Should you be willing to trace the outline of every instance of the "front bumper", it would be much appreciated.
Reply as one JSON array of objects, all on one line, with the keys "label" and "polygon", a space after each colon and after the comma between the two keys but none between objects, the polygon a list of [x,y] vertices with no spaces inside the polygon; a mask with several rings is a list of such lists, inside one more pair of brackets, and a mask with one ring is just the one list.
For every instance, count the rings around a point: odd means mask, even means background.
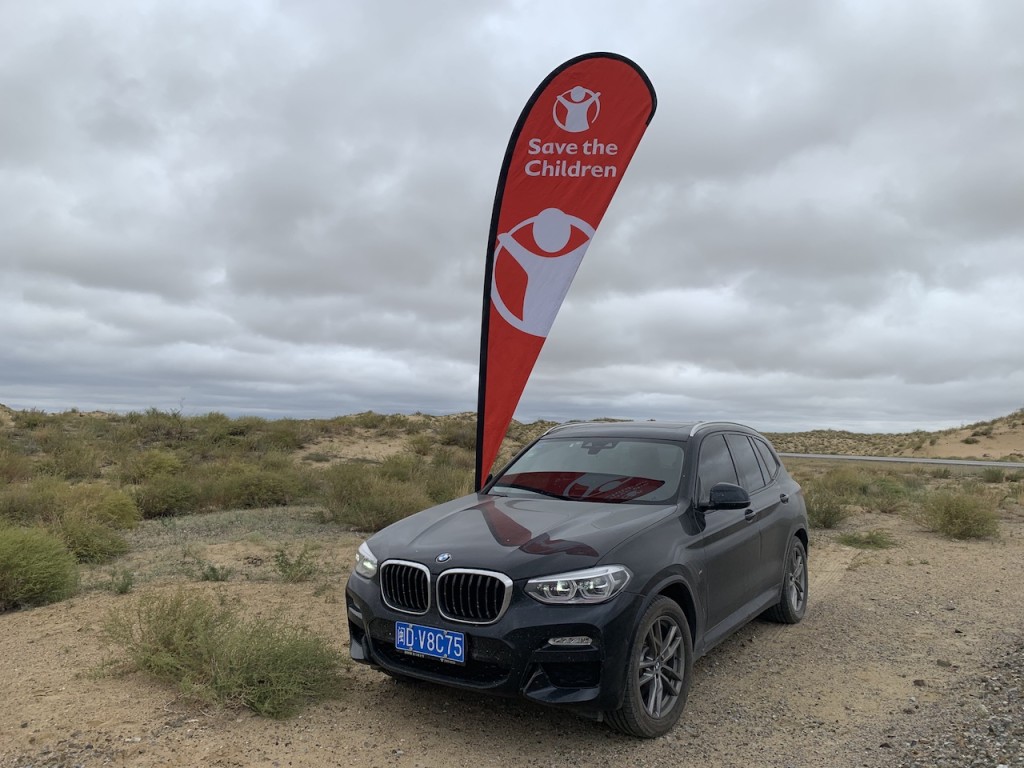
[{"label": "front bumper", "polygon": [[[624,593],[601,605],[544,605],[524,594],[517,583],[509,608],[498,622],[484,626],[448,621],[433,608],[424,615],[412,615],[396,611],[384,604],[377,583],[353,574],[345,590],[350,639],[350,652],[353,659],[394,673],[451,686],[506,696],[522,696],[541,703],[568,708],[591,716],[621,707],[630,644],[643,601],[642,596]],[[395,621],[411,622],[466,634],[466,664],[454,664],[408,654],[394,648]],[[584,646],[552,646],[548,641],[553,637],[590,637],[591,643]]]}]

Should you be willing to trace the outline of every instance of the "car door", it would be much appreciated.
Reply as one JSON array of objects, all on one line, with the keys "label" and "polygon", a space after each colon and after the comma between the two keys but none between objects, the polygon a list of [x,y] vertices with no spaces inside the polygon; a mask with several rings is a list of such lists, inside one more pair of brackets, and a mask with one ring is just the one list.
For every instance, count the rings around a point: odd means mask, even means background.
[{"label": "car door", "polygon": [[750,598],[762,595],[768,591],[777,589],[780,572],[780,555],[776,554],[778,546],[774,544],[781,516],[779,506],[781,502],[779,489],[774,478],[766,474],[750,436],[738,433],[731,433],[725,436],[739,476],[739,483],[751,496],[751,510],[754,516],[753,527],[757,531],[758,545],[757,557],[748,564],[752,579]]},{"label": "car door", "polygon": [[765,590],[778,588],[783,570],[785,558],[792,535],[793,511],[789,506],[791,496],[795,495],[799,490],[782,470],[781,464],[767,443],[756,437],[750,437],[751,443],[755,447],[766,482],[766,488],[762,492],[766,504],[774,505],[769,515],[765,514],[759,522],[761,545],[761,570],[760,583]]},{"label": "car door", "polygon": [[[702,537],[706,576],[707,640],[712,645],[730,626],[729,620],[750,598],[752,589],[751,566],[758,559],[760,546],[757,529],[743,510],[710,510],[702,514],[704,527]],[[719,482],[740,483],[724,434],[716,433],[706,437],[701,441],[697,474],[697,497],[700,504],[706,503],[712,487]]]}]

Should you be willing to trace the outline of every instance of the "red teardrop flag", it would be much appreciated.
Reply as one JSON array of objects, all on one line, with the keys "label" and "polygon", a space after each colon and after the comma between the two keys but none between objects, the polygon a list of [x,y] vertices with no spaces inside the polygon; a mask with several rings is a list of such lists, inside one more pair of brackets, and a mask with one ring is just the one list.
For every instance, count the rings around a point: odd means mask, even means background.
[{"label": "red teardrop flag", "polygon": [[485,272],[478,403],[476,487],[479,491],[491,470],[528,379],[564,297],[657,105],[655,91],[645,73],[632,61],[613,53],[591,53],[572,59],[554,70],[538,87],[526,105],[512,133],[499,178],[491,222]]}]

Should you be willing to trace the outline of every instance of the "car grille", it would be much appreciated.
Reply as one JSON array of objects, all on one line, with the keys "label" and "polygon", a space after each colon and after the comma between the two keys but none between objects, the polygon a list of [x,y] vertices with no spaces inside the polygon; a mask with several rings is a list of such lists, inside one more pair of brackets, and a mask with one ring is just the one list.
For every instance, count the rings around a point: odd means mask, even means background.
[{"label": "car grille", "polygon": [[439,575],[437,583],[437,600],[439,612],[448,620],[478,624],[488,624],[496,621],[504,614],[511,597],[512,581],[504,575],[491,572],[468,569],[451,569]]},{"label": "car grille", "polygon": [[380,570],[380,580],[383,599],[388,606],[398,611],[415,614],[424,614],[430,605],[429,570],[421,564],[398,561],[389,561],[382,564]]}]

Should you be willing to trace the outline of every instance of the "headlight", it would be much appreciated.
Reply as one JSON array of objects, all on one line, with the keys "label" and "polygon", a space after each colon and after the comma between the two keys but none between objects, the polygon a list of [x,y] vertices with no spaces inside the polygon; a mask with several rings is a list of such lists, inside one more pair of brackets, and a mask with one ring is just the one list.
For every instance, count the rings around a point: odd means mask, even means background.
[{"label": "headlight", "polygon": [[621,565],[609,565],[590,569],[531,579],[525,587],[526,594],[543,603],[554,604],[594,604],[607,601],[622,591],[632,576],[631,570]]},{"label": "headlight", "polygon": [[376,558],[370,550],[366,542],[363,542],[358,548],[354,570],[357,574],[366,578],[371,578],[376,574],[378,566],[378,562]]}]

